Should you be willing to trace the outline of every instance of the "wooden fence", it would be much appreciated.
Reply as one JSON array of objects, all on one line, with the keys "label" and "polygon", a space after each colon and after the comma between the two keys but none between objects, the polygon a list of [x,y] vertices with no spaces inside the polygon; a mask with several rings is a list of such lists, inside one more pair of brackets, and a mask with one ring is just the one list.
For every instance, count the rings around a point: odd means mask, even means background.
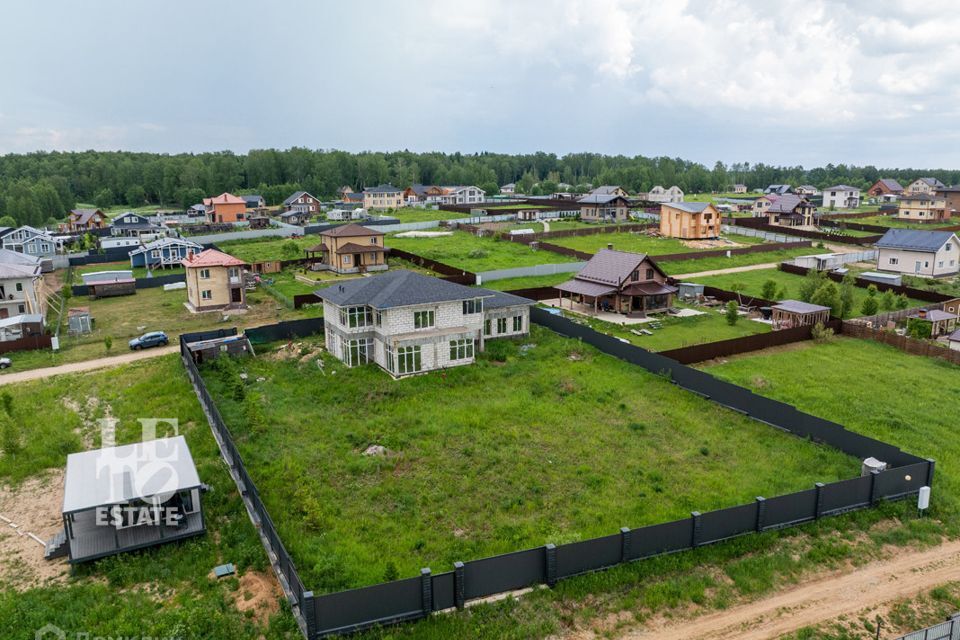
[{"label": "wooden fence", "polygon": [[0,342],[0,353],[7,353],[17,351],[35,350],[49,348],[52,346],[51,337],[49,334],[39,334],[41,335],[30,336],[19,338],[21,339]]},{"label": "wooden fence", "polygon": [[[812,339],[813,326],[803,326],[719,341],[673,349],[659,352],[660,354],[683,364],[690,364],[750,352]],[[841,330],[841,321],[833,319],[824,326],[832,329],[836,332]]]},{"label": "wooden fence", "polygon": [[942,359],[960,366],[960,351],[953,350],[928,340],[921,340],[901,335],[888,331],[872,329],[865,324],[857,322],[843,322],[842,333],[846,336],[877,341],[891,346],[910,354]]},{"label": "wooden fence", "polygon": [[476,283],[476,274],[406,251],[392,247],[388,249],[390,255],[396,257],[406,260],[420,266],[431,270],[444,276],[444,280],[466,285],[472,285]]}]

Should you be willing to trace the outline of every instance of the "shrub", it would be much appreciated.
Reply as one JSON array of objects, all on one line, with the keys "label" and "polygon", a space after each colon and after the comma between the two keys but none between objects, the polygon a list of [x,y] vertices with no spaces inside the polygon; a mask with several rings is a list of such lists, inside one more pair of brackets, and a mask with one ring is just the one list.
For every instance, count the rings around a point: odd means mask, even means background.
[{"label": "shrub", "polygon": [[868,295],[863,301],[861,308],[862,315],[867,316],[872,316],[877,314],[879,309],[879,304],[876,296],[872,296]]},{"label": "shrub", "polygon": [[821,272],[810,269],[804,280],[800,285],[798,294],[801,301],[807,302],[811,302],[814,294],[823,284],[827,282],[827,277],[825,272]]},{"label": "shrub", "polygon": [[908,308],[909,304],[909,300],[907,296],[902,293],[896,296],[896,300],[895,305],[898,310],[902,310]]},{"label": "shrub", "polygon": [[932,327],[931,323],[915,318],[909,318],[907,322],[907,335],[919,339],[929,339],[931,336],[931,331]]},{"label": "shrub", "polygon": [[21,446],[20,439],[20,430],[16,422],[9,416],[5,413],[0,413],[0,447],[6,455],[13,455],[20,451]]},{"label": "shrub", "polygon": [[105,350],[109,352],[112,348],[113,344],[113,341],[112,336],[107,335],[109,336],[105,336],[103,341],[104,343]]},{"label": "shrub", "polygon": [[877,296],[878,292],[878,289],[875,284],[870,284],[867,288],[867,292],[868,296],[873,297]]},{"label": "shrub", "polygon": [[894,309],[896,302],[896,297],[894,293],[890,290],[886,290],[881,297],[880,305],[883,310],[888,311]]},{"label": "shrub", "polygon": [[727,323],[731,326],[733,326],[738,322],[739,318],[739,308],[735,300],[731,300],[727,303],[725,315]]},{"label": "shrub", "polygon": [[763,283],[761,294],[764,299],[768,300],[772,300],[776,297],[777,291],[777,281],[770,279]]},{"label": "shrub", "polygon": [[842,317],[843,305],[839,290],[833,282],[826,281],[814,292],[809,301],[810,303],[831,308],[831,315]]},{"label": "shrub", "polygon": [[818,322],[812,329],[811,334],[814,341],[818,343],[826,343],[832,341],[834,337],[834,333],[833,329],[825,327],[822,323]]},{"label": "shrub", "polygon": [[853,311],[855,279],[853,275],[848,272],[843,278],[840,289],[840,318],[846,317]]}]

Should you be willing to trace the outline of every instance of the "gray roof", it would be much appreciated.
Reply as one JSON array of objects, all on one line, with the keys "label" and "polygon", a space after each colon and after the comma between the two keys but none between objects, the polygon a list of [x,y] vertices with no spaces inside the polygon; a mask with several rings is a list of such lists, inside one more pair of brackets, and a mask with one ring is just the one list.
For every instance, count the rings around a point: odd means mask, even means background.
[{"label": "gray roof", "polygon": [[42,314],[20,314],[18,315],[0,319],[0,327],[6,327],[17,326],[23,324],[41,324],[44,322],[44,318]]},{"label": "gray roof", "polygon": [[32,265],[13,263],[4,263],[0,262],[0,280],[32,278],[40,275],[41,267],[39,263]]},{"label": "gray roof", "polygon": [[941,187],[946,186],[942,182],[935,178],[929,177],[922,177],[917,179],[918,180],[923,182],[932,187]]},{"label": "gray roof", "polygon": [[935,253],[947,242],[951,240],[957,241],[956,233],[948,231],[932,231],[909,229],[889,229],[876,244],[877,248],[898,249]]},{"label": "gray roof", "polygon": [[826,311],[831,311],[830,307],[823,306],[795,300],[784,300],[771,308],[794,313],[805,314]]},{"label": "gray roof", "polygon": [[362,305],[380,309],[430,303],[493,297],[493,293],[406,270],[393,270],[380,275],[350,280],[314,292],[322,299],[338,306]]},{"label": "gray roof", "polygon": [[532,300],[505,292],[480,288],[475,288],[472,290],[481,292],[481,295],[485,296],[489,294],[492,297],[485,297],[483,303],[484,309],[493,309],[523,305],[530,306],[536,303]]},{"label": "gray roof", "polygon": [[585,204],[606,204],[618,200],[627,200],[622,196],[614,194],[589,194],[577,200],[578,203]]},{"label": "gray roof", "polygon": [[765,189],[764,193],[773,193],[784,194],[789,192],[791,188],[790,185],[784,184],[772,184]]},{"label": "gray roof", "polygon": [[924,319],[932,322],[957,319],[957,315],[938,309],[926,310],[925,317],[921,318],[919,312],[908,315],[909,318],[920,319]]},{"label": "gray roof", "polygon": [[593,195],[608,195],[615,194],[613,193],[622,187],[616,185],[602,185],[592,190],[591,193]]},{"label": "gray roof", "polygon": [[891,179],[881,178],[878,182],[885,186],[888,189],[892,191],[902,191],[904,190],[897,180]]},{"label": "gray roof", "polygon": [[40,266],[41,261],[40,258],[30,256],[23,253],[7,249],[0,249],[0,264],[13,264],[27,266]]},{"label": "gray roof", "polygon": [[946,338],[950,341],[956,342],[960,342],[960,329],[958,329],[952,333]]},{"label": "gray roof", "polygon": [[678,203],[663,203],[665,206],[677,209],[691,213],[701,213],[708,207],[712,205],[707,202],[680,202]]},{"label": "gray roof", "polygon": [[261,195],[252,194],[248,195],[239,196],[246,201],[247,204],[258,204],[262,197]]},{"label": "gray roof", "polygon": [[297,191],[283,201],[283,205],[289,205],[295,202],[299,198],[303,196],[309,196],[315,199],[312,195],[305,191]]},{"label": "gray roof", "polygon": [[382,184],[375,187],[368,187],[363,190],[364,193],[398,193],[402,190],[389,184]]},{"label": "gray roof", "polygon": [[[112,222],[112,226],[150,225],[150,222],[146,217],[134,212],[126,212],[116,217]],[[131,217],[136,218],[136,221],[132,222],[127,222],[123,219]]]},{"label": "gray roof", "polygon": [[792,213],[799,205],[808,203],[805,199],[795,194],[784,194],[769,206],[768,212],[779,213]]},{"label": "gray roof", "polygon": [[91,272],[80,274],[84,284],[108,283],[113,282],[124,282],[133,279],[132,270],[108,270],[106,271]]},{"label": "gray roof", "polygon": [[658,266],[646,254],[626,252],[609,249],[600,249],[588,262],[580,272],[576,275],[576,279],[586,280],[608,284],[619,285],[627,280],[631,273],[645,260],[649,259],[651,266],[659,270]]},{"label": "gray roof", "polygon": [[824,189],[824,191],[859,191],[859,188],[842,184],[837,185],[833,186]]},{"label": "gray roof", "polygon": [[[183,436],[177,436],[126,445],[93,450],[70,454],[67,458],[62,513],[68,513],[92,509],[101,506],[123,503],[173,491],[196,488],[201,484],[189,449]],[[157,474],[157,465],[164,473]]]},{"label": "gray roof", "polygon": [[130,255],[142,253],[155,249],[159,249],[164,247],[173,245],[178,246],[185,246],[197,249],[198,254],[203,248],[201,244],[182,238],[163,237],[153,241],[131,251]]}]

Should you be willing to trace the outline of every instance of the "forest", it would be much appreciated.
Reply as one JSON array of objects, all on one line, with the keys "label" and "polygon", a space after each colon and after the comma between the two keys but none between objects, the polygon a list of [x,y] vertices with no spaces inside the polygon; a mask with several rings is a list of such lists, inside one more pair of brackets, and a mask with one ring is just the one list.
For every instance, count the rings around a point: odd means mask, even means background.
[{"label": "forest", "polygon": [[865,188],[881,177],[893,177],[905,183],[919,176],[932,176],[949,185],[960,181],[960,170],[890,169],[830,164],[812,169],[796,166],[716,162],[713,167],[677,158],[574,153],[561,156],[542,152],[523,154],[476,153],[352,152],[293,148],[252,150],[245,154],[222,152],[174,155],[117,151],[47,152],[0,155],[0,224],[44,225],[61,219],[80,202],[100,207],[153,205],[169,209],[182,209],[200,201],[203,197],[229,191],[239,194],[260,193],[270,205],[278,204],[293,191],[303,189],[319,197],[332,197],[340,186],[349,185],[355,190],[386,182],[404,187],[412,183],[478,185],[490,194],[497,193],[498,185],[515,182],[519,191],[533,195],[555,192],[563,182],[578,190],[589,184],[618,184],[633,192],[676,184],[688,193],[723,192],[733,183],[742,183],[753,189],[775,183],[810,184],[823,188],[840,182]]}]

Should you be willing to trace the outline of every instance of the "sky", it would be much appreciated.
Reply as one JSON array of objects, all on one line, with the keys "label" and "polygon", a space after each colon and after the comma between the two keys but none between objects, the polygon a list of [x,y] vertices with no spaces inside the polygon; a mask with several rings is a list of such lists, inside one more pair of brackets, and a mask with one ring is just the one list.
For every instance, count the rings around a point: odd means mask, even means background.
[{"label": "sky", "polygon": [[679,157],[712,165],[715,161],[814,166],[845,163],[882,167],[956,168],[960,103],[960,19],[955,0],[508,0],[188,0],[48,0],[4,3],[0,59],[0,153],[82,149],[184,152],[300,147],[355,151],[576,152]]}]

